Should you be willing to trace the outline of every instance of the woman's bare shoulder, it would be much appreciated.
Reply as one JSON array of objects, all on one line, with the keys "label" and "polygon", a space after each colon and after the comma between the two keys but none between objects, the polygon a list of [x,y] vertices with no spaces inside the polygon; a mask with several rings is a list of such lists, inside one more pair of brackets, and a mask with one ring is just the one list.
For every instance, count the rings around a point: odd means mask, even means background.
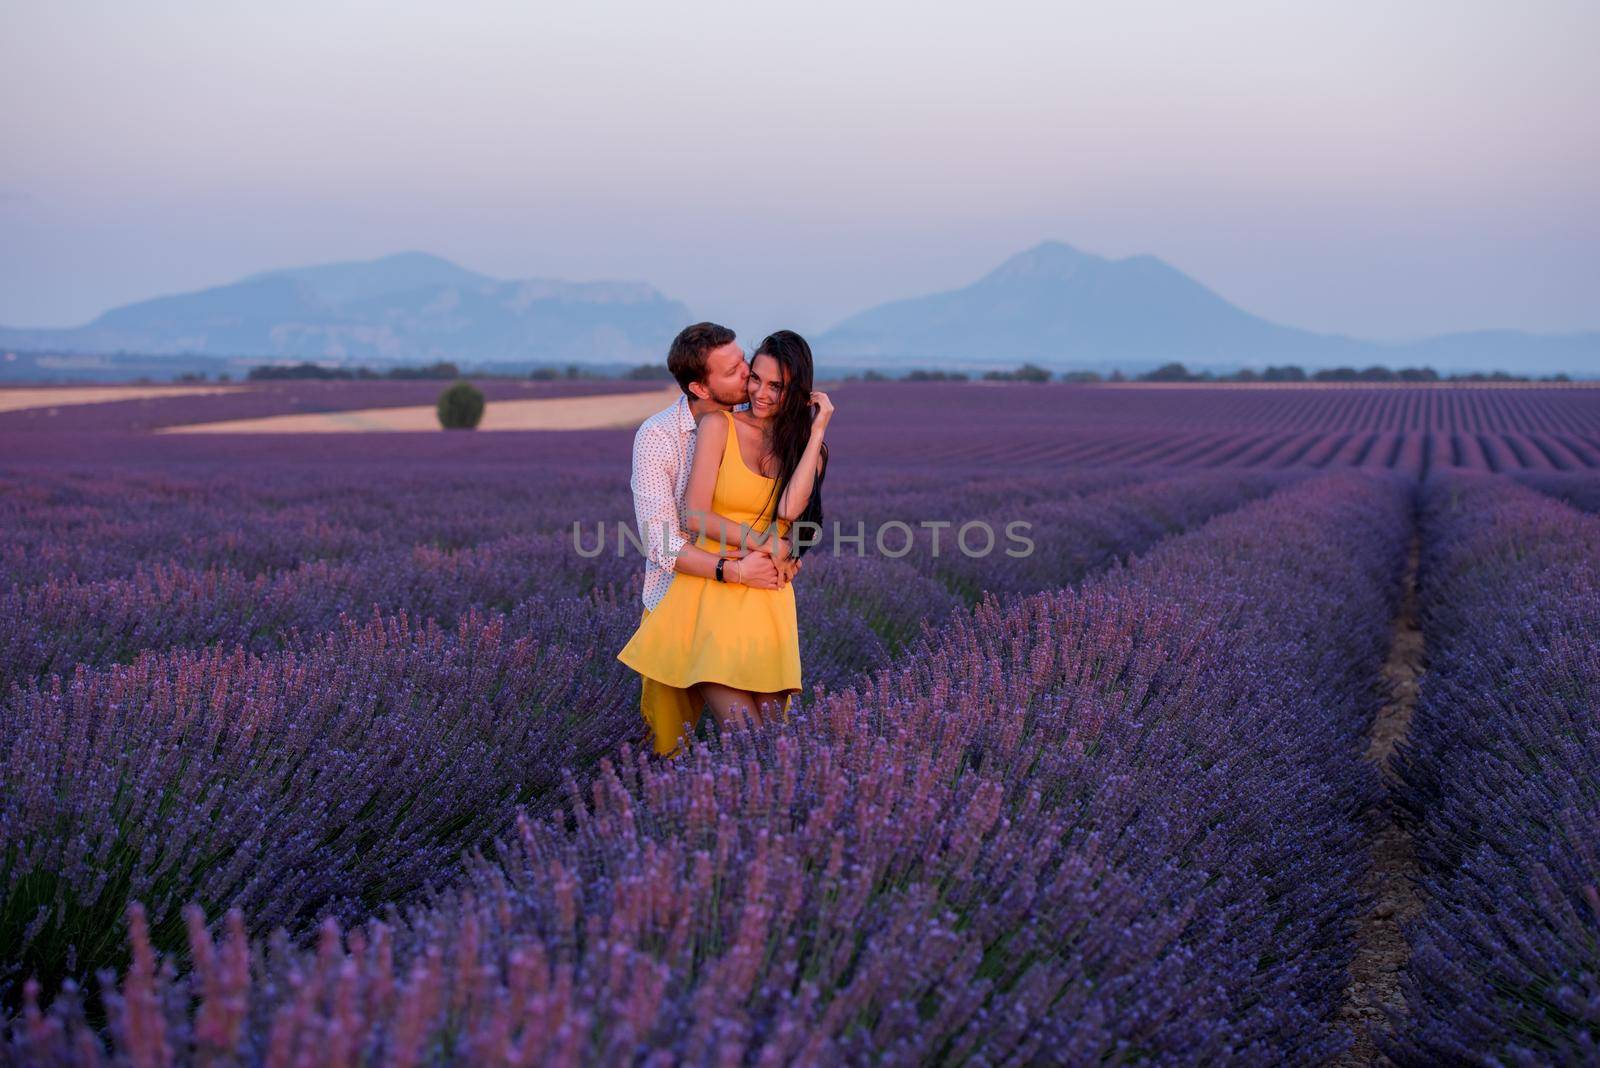
[{"label": "woman's bare shoulder", "polygon": [[710,445],[720,445],[725,443],[729,425],[722,412],[718,411],[713,411],[701,415],[697,420],[696,438],[697,444],[704,442]]}]

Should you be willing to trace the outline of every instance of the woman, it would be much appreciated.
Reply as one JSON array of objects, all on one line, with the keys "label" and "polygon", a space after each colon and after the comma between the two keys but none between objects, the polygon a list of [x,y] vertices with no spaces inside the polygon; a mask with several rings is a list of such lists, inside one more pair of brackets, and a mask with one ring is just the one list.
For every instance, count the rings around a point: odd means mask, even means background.
[{"label": "woman", "polygon": [[[828,454],[823,438],[834,409],[827,394],[813,390],[813,360],[807,342],[791,330],[767,336],[751,358],[747,391],[749,412],[716,411],[700,417],[685,498],[687,524],[701,548],[723,555],[741,548],[769,551],[786,580],[805,549],[787,537],[795,521],[806,523],[801,532],[821,530],[821,492]],[[724,581],[679,573],[617,657],[629,667],[668,686],[691,690],[691,699],[709,706],[720,728],[752,719],[759,724],[786,712],[802,681],[793,585],[786,581],[775,591],[741,584],[741,559],[724,558]]]}]

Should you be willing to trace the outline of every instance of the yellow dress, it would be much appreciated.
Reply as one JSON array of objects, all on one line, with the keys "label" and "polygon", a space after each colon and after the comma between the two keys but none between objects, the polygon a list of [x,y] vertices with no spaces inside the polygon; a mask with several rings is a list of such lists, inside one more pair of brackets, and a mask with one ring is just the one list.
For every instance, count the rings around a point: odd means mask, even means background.
[{"label": "yellow dress", "polygon": [[[792,583],[772,591],[676,572],[660,602],[643,620],[617,658],[632,669],[667,686],[685,688],[700,682],[712,682],[760,693],[798,692],[802,686],[795,598]],[[756,473],[744,463],[732,414],[724,411],[730,425],[712,496],[711,511],[764,532],[770,527],[771,505],[764,511],[775,480]],[[701,534],[695,543],[713,554],[720,552],[716,536]],[[786,536],[790,524],[780,518],[777,531]]]}]

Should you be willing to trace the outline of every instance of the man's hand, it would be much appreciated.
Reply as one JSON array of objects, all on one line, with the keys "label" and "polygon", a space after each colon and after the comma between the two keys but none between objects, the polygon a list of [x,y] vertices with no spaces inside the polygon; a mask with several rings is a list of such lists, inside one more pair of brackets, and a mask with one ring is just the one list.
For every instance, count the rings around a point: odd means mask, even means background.
[{"label": "man's hand", "polygon": [[792,555],[792,548],[787,539],[774,535],[762,545],[740,551],[742,555],[756,554],[767,555],[773,561],[780,587],[790,582],[798,572],[801,561]]},{"label": "man's hand", "polygon": [[738,557],[738,579],[740,583],[753,588],[775,590],[781,588],[779,569],[769,554],[763,551],[750,550]]}]

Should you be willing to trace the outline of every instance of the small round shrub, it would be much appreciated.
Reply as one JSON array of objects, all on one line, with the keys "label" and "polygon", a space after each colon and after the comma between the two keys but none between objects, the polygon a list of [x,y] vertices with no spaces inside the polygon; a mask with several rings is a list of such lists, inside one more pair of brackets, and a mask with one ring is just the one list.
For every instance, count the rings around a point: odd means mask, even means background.
[{"label": "small round shrub", "polygon": [[469,382],[462,380],[456,382],[441,393],[437,403],[438,418],[444,429],[474,429],[479,422],[485,409],[485,399],[483,393]]}]

